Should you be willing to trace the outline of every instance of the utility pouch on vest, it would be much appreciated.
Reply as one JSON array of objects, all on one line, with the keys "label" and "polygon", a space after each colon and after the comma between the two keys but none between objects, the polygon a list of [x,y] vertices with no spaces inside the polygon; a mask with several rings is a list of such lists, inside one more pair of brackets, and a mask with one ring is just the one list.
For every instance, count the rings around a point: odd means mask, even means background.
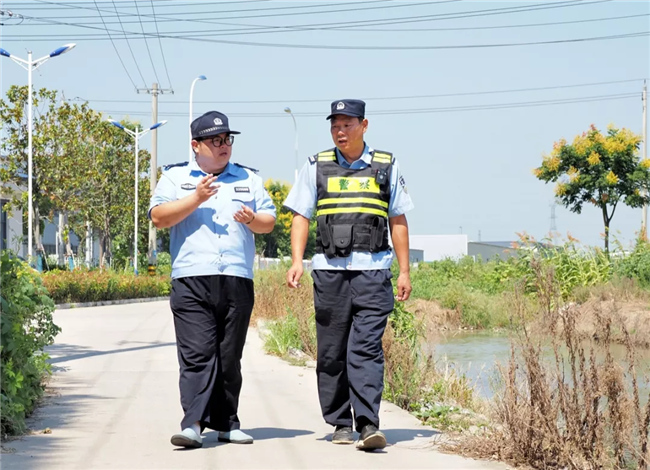
[{"label": "utility pouch on vest", "polygon": [[338,225],[339,224],[331,226],[333,242],[336,248],[336,251],[339,256],[344,257],[349,256],[352,250],[353,243],[352,230],[352,224]]},{"label": "utility pouch on vest", "polygon": [[378,250],[383,247],[383,239],[385,227],[385,223],[383,218],[377,218],[373,220],[373,225],[371,231],[370,241],[371,249]]},{"label": "utility pouch on vest", "polygon": [[332,242],[330,234],[330,229],[327,223],[327,218],[325,217],[323,221],[319,221],[318,226],[321,244],[326,255],[331,258],[335,255],[336,249]]}]

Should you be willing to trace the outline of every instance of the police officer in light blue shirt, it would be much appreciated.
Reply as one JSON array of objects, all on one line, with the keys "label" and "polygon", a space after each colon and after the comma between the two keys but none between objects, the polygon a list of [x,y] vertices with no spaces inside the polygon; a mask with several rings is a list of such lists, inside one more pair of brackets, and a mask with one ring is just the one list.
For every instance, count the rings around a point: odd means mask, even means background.
[{"label": "police officer in light blue shirt", "polygon": [[[317,223],[316,252],[312,261],[312,270],[318,350],[317,355],[317,376],[320,404],[325,421],[336,427],[331,440],[336,444],[352,444],[354,440],[352,425],[360,433],[356,448],[364,450],[382,449],[386,444],[386,438],[379,428],[379,409],[383,387],[384,362],[382,340],[388,317],[394,307],[391,267],[394,252],[398,260],[400,273],[397,282],[397,301],[409,299],[410,291],[408,226],[405,213],[414,208],[398,164],[391,153],[371,148],[363,139],[369,123],[365,116],[365,103],[360,100],[340,100],[332,103],[329,117],[331,135],[336,147],[313,156],[304,166],[284,205],[294,212],[292,227],[292,266],[286,275],[289,287],[298,287],[303,271],[302,261],[308,236],[310,218],[315,214]],[[393,250],[389,243],[389,235],[393,243]]]},{"label": "police officer in light blue shirt", "polygon": [[238,443],[253,443],[252,437],[241,431],[237,411],[242,381],[240,363],[254,301],[253,266],[255,251],[254,233],[268,233],[273,230],[276,214],[272,201],[256,171],[230,161],[236,131],[230,129],[227,115],[212,110],[191,123],[192,143],[196,160],[166,166],[150,202],[149,217],[157,228],[170,227],[170,248],[172,260],[172,287],[170,303],[174,318],[180,373],[179,386],[184,417],[181,423],[181,432],[172,436],[171,444],[183,447],[202,447],[201,431],[206,427],[219,431],[219,441]]}]

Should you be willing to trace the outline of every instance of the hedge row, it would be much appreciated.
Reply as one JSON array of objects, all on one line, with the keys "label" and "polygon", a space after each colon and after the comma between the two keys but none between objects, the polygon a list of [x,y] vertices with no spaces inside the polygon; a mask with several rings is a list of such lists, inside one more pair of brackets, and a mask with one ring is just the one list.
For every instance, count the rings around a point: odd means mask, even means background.
[{"label": "hedge row", "polygon": [[125,274],[104,270],[95,270],[77,269],[73,271],[52,271],[43,273],[43,282],[53,300],[56,304],[75,302],[90,302],[153,297],[169,296],[171,285],[169,276],[156,275],[156,276]]}]

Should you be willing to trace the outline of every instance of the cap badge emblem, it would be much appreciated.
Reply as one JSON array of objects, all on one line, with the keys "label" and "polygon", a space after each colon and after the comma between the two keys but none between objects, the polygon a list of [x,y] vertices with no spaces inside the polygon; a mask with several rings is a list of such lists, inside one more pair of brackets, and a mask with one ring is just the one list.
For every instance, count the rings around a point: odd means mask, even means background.
[{"label": "cap badge emblem", "polygon": [[215,126],[219,126],[223,124],[222,120],[219,118],[215,118],[213,122],[214,122]]},{"label": "cap badge emblem", "polygon": [[345,108],[345,104],[343,102],[339,102],[336,107],[337,110],[341,110]]}]

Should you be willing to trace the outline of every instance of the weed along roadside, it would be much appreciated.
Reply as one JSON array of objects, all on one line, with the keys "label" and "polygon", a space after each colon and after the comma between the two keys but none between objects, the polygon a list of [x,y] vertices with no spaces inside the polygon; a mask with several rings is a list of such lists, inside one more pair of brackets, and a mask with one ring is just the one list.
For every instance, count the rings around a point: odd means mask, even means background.
[{"label": "weed along roadside", "polygon": [[[639,242],[632,253],[618,257],[583,249],[571,241],[563,247],[542,253],[523,249],[520,255],[505,261],[477,262],[468,258],[421,264],[412,270],[413,299],[394,310],[384,337],[385,371],[384,398],[417,416],[421,421],[444,433],[437,443],[444,450],[478,458],[488,458],[538,468],[647,468],[650,417],[648,344],[650,336],[650,248],[647,242]],[[282,289],[283,269],[258,272],[255,319],[262,320],[266,351],[302,365],[315,359],[316,344],[311,287],[306,281],[302,289]],[[453,356],[445,361],[436,353],[437,347],[458,332],[481,332],[489,340],[494,332],[507,350],[502,361],[493,364],[488,393],[476,386],[476,379],[466,373],[466,364],[455,363]]]}]

